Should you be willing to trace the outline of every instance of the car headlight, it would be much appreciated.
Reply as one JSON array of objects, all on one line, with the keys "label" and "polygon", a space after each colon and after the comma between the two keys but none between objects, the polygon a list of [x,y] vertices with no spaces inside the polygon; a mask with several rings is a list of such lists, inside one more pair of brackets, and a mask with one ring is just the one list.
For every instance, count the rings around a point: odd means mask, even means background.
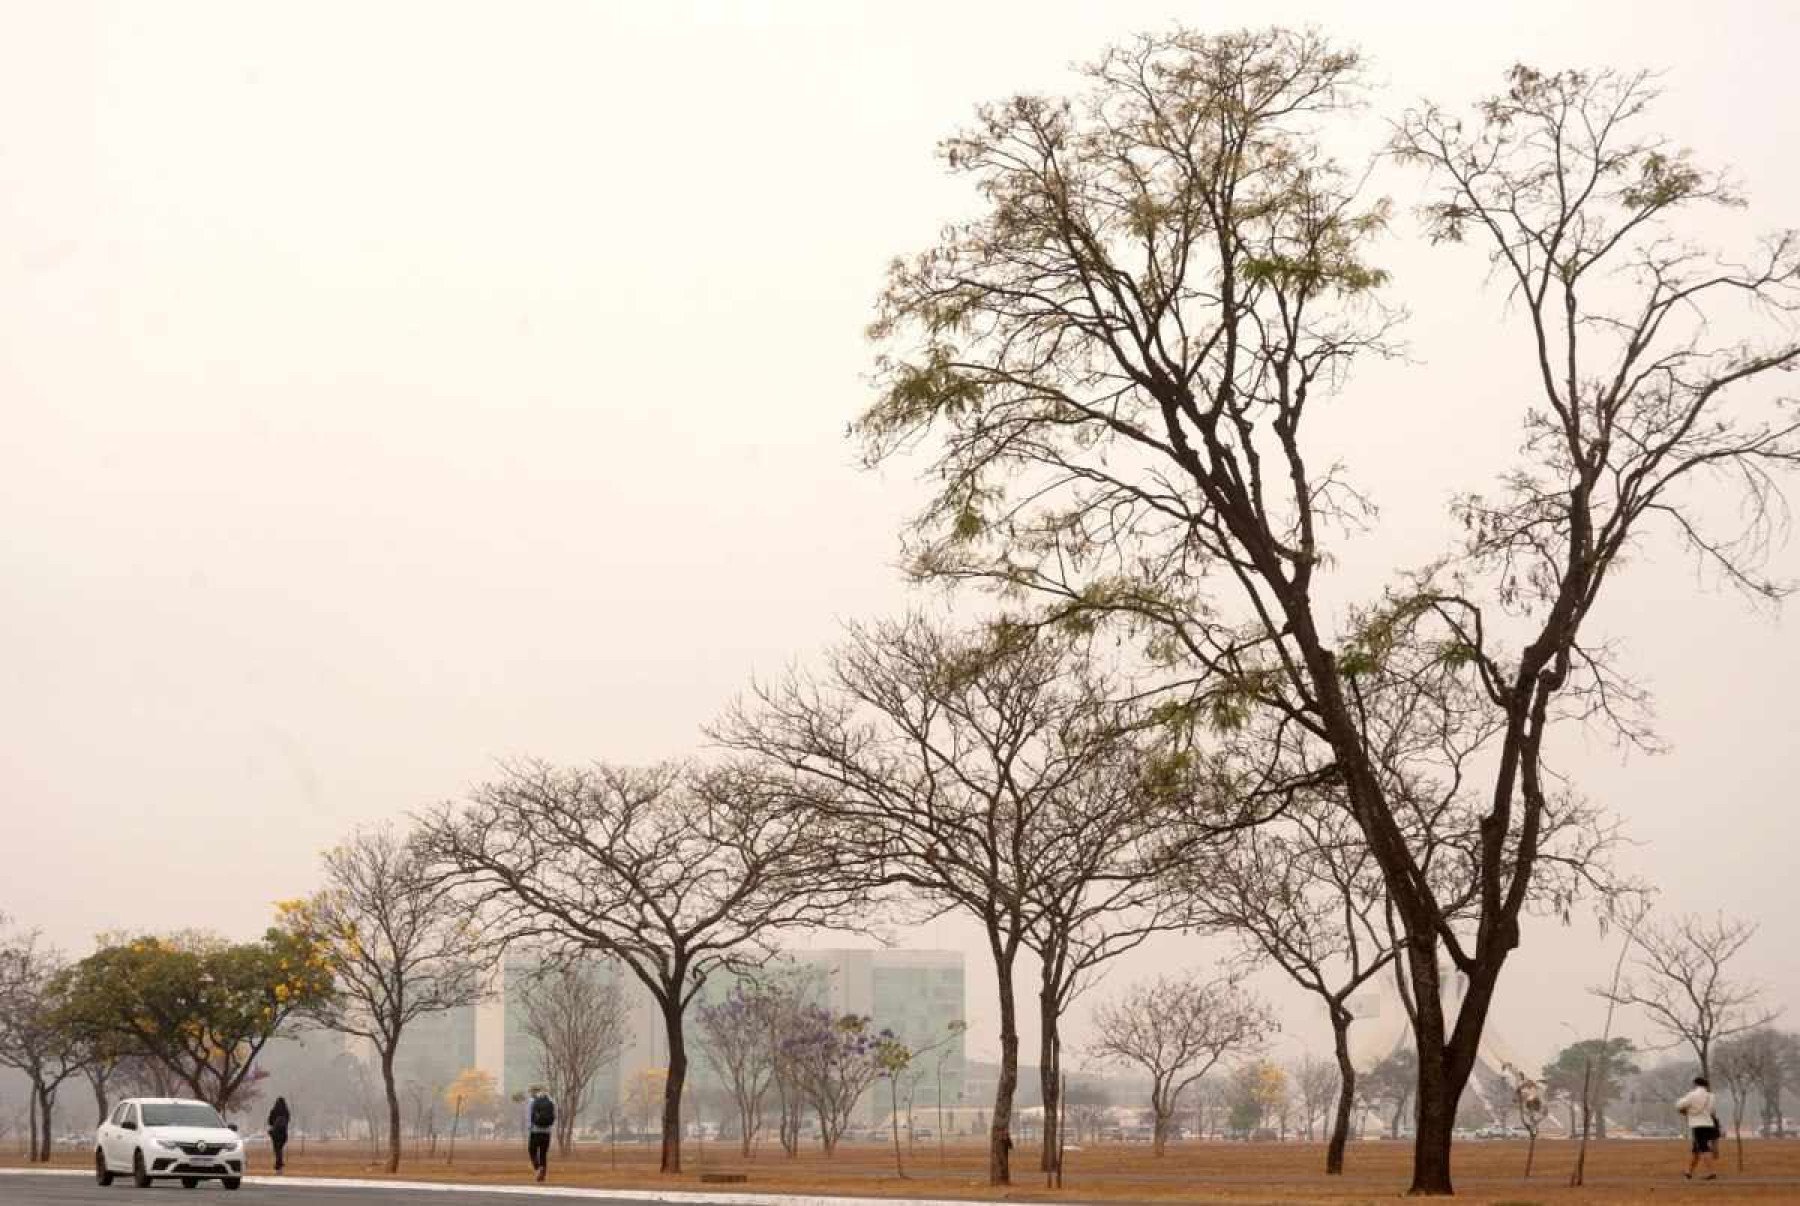
[{"label": "car headlight", "polygon": [[163,1150],[179,1152],[181,1149],[179,1142],[158,1138],[153,1140],[157,1147]]},{"label": "car headlight", "polygon": [[219,1149],[223,1152],[235,1152],[239,1150],[242,1142],[234,1140],[223,1143]]}]

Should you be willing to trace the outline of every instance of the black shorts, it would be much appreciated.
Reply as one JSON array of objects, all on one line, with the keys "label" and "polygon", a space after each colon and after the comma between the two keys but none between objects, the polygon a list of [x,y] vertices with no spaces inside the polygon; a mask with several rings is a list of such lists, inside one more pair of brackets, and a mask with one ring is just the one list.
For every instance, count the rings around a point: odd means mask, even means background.
[{"label": "black shorts", "polygon": [[1702,1154],[1714,1151],[1720,1134],[1718,1128],[1707,1126],[1693,1128],[1691,1132],[1692,1142],[1692,1154]]}]

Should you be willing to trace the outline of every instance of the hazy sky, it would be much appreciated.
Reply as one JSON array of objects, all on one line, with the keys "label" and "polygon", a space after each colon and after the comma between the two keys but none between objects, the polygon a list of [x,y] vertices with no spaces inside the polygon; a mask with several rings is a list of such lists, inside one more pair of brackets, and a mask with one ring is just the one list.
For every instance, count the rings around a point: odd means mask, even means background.
[{"label": "hazy sky", "polygon": [[[843,426],[867,400],[865,325],[886,260],[922,245],[969,200],[935,165],[932,146],[986,98],[1069,86],[1066,64],[1145,27],[1309,21],[1372,55],[1378,85],[1365,134],[1423,94],[1457,106],[1494,87],[1508,62],[1666,70],[1662,128],[1740,174],[1753,208],[1719,237],[1800,221],[1800,176],[1791,147],[1800,7],[1790,3],[969,3],[88,4],[0,2],[0,908],[79,953],[99,930],[204,927],[246,936],[268,924],[271,902],[315,887],[316,852],[355,825],[455,796],[506,755],[642,761],[695,750],[699,728],[748,678],[819,649],[839,620],[900,610],[895,528],[917,496],[910,465],[860,471]],[[1623,813],[1669,909],[1728,909],[1765,923],[1744,968],[1800,1007],[1800,911],[1793,830],[1794,625],[1711,591],[1682,557],[1635,565],[1600,618],[1656,692],[1669,756],[1624,760],[1601,741],[1569,757],[1584,789]],[[1413,361],[1364,373],[1346,396],[1343,453],[1385,510],[1382,526],[1357,547],[1369,583],[1442,547],[1449,490],[1482,482],[1514,443],[1520,337],[1471,256],[1419,248],[1404,224],[1392,255]],[[1535,1054],[1600,1021],[1583,988],[1607,961],[1589,931],[1536,925],[1503,981],[1496,1027]],[[1197,942],[1174,940],[1119,973],[1205,957]],[[1288,1009],[1292,1042],[1322,1043],[1312,1011]],[[972,942],[974,1021],[993,1017]],[[1787,549],[1776,570],[1800,578],[1800,551]],[[962,943],[946,924],[919,942]]]}]

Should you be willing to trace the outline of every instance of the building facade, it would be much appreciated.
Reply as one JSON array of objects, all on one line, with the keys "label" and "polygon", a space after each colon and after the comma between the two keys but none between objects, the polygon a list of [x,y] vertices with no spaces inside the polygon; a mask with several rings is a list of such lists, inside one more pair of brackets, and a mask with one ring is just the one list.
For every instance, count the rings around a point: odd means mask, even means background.
[{"label": "building facade", "polygon": [[[921,1119],[934,1110],[941,1088],[946,1107],[962,1104],[966,1071],[965,1041],[959,1025],[965,1018],[966,985],[963,954],[952,951],[832,949],[786,953],[775,966],[787,965],[807,972],[797,979],[817,1004],[833,1013],[868,1016],[876,1029],[889,1029],[917,1055],[905,1081]],[[531,956],[512,956],[499,968],[489,999],[456,1023],[453,1049],[469,1053],[469,1063],[493,1074],[503,1098],[511,1099],[545,1079],[537,1045],[525,1031],[523,990],[540,966]],[[634,1086],[655,1080],[668,1066],[668,1046],[661,1011],[647,989],[622,967],[598,958],[586,965],[587,973],[618,982],[628,1017],[619,1057],[604,1068],[593,1086],[586,1118],[589,1123],[624,1105]],[[710,978],[690,1007],[684,1032],[690,1093],[717,1092],[719,1085],[700,1038],[694,1010],[726,998],[741,977],[721,971]],[[870,1092],[858,1114],[859,1126],[887,1116],[887,1099]]]}]

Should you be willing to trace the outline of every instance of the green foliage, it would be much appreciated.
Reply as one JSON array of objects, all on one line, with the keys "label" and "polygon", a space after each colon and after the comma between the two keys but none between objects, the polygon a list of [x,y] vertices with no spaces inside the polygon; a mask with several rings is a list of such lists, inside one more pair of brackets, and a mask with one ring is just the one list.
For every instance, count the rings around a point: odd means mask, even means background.
[{"label": "green foliage", "polygon": [[[1354,617],[1355,626],[1350,640],[1338,655],[1339,672],[1347,679],[1378,674],[1421,616],[1430,609],[1430,601],[1419,597],[1400,597],[1388,600],[1384,606]],[[1473,650],[1468,650],[1464,659],[1473,655]]]},{"label": "green foliage", "polygon": [[1589,1102],[1597,1109],[1610,1100],[1614,1086],[1621,1080],[1638,1072],[1635,1046],[1629,1038],[1615,1037],[1604,1042],[1598,1039],[1581,1040],[1564,1047],[1544,1070],[1543,1079],[1548,1092],[1578,1102],[1582,1095],[1584,1076],[1588,1077]]},{"label": "green foliage", "polygon": [[952,365],[952,349],[937,346],[930,349],[921,362],[906,362],[893,365],[889,384],[878,403],[865,414],[859,426],[873,434],[902,430],[926,423],[939,416],[956,416],[979,406],[984,392],[977,381]]},{"label": "green foliage", "polygon": [[211,936],[141,937],[106,946],[69,969],[64,981],[69,1022],[119,1050],[141,1055],[165,1067],[195,1094],[224,1110],[249,1075],[257,1054],[295,1010],[323,1001],[332,991],[331,973],[318,948],[289,932],[272,928],[260,942],[233,944]]}]

